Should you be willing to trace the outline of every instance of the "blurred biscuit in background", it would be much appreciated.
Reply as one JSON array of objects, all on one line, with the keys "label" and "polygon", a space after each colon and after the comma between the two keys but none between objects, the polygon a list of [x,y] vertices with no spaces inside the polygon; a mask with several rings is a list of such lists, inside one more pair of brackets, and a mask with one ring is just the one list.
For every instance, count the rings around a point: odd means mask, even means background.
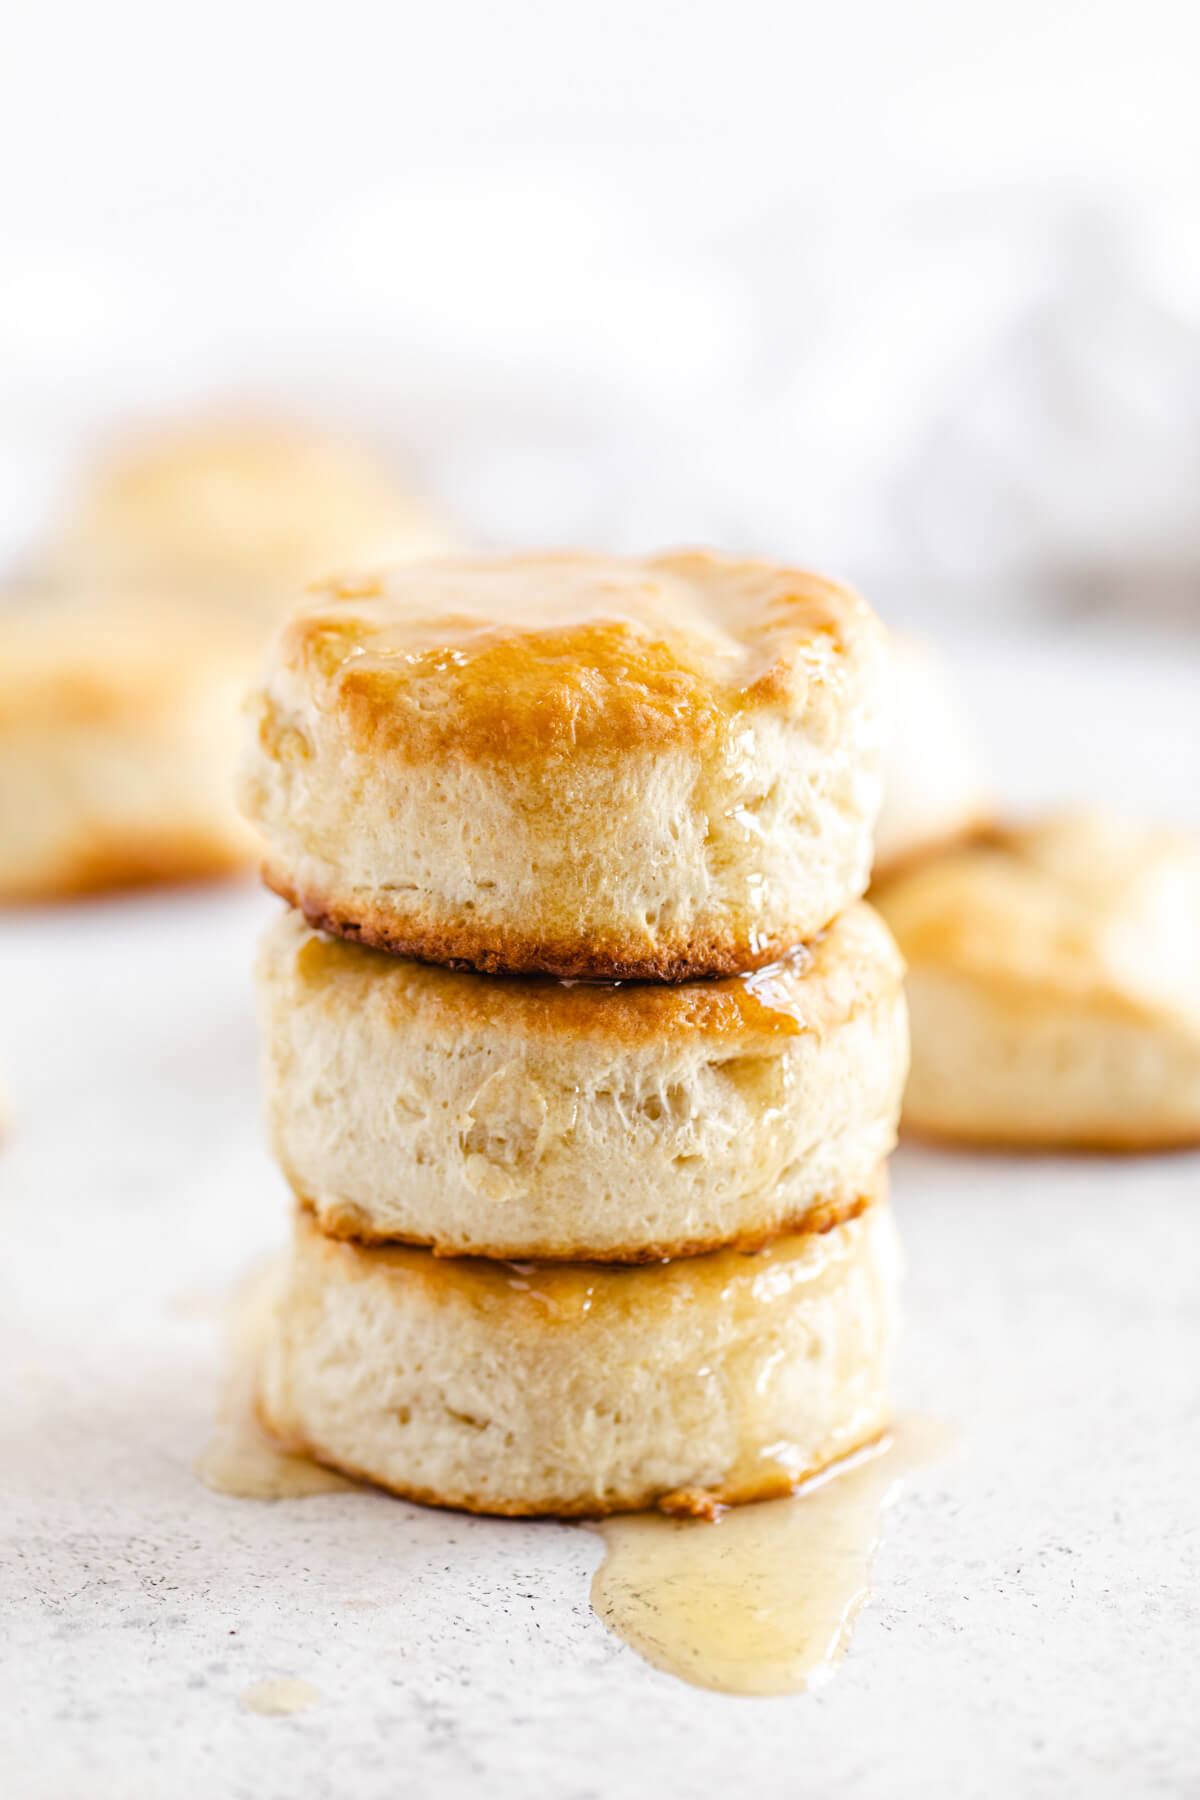
[{"label": "blurred biscuit in background", "polygon": [[385,460],[351,443],[284,425],[226,420],[132,438],[94,466],[43,560],[42,573],[55,584],[96,586],[137,593],[170,592],[232,600],[268,616],[293,601],[303,584],[348,564],[356,567],[439,554],[450,546],[448,535],[429,509],[404,487]]},{"label": "blurred biscuit in background", "polygon": [[974,1143],[1051,1148],[1150,1149],[1200,1143],[1200,842],[1181,835],[1102,818],[1074,816],[991,835],[987,840],[927,859],[872,891],[907,960],[913,1065],[904,1101],[903,1124],[923,1134]]},{"label": "blurred biscuit in background", "polygon": [[240,702],[257,639],[233,620],[213,622],[173,606],[82,595],[60,598],[42,594],[34,603],[0,607],[0,901],[41,901],[109,888],[215,876],[252,861],[257,844],[230,802],[229,787],[238,743]]},{"label": "blurred biscuit in background", "polygon": [[891,682],[889,740],[884,765],[884,801],[876,828],[874,878],[878,881],[929,850],[943,847],[972,834],[986,821],[989,811],[973,733],[945,662],[930,644],[900,631],[889,633]]},{"label": "blurred biscuit in background", "polygon": [[34,586],[0,601],[0,901],[38,901],[133,885],[209,877],[240,869],[257,858],[258,839],[237,813],[232,794],[239,749],[241,702],[272,620],[315,578],[345,560],[356,565],[434,553],[446,543],[440,528],[379,458],[335,440],[278,425],[196,424],[134,443],[95,469],[34,567]]}]

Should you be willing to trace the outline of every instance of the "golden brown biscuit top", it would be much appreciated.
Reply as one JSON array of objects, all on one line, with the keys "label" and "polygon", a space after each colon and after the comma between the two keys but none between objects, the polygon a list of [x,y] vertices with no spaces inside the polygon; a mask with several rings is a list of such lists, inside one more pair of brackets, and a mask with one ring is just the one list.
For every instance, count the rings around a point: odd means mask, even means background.
[{"label": "golden brown biscuit top", "polygon": [[307,1213],[298,1212],[294,1225],[299,1252],[318,1257],[345,1279],[385,1280],[419,1288],[427,1302],[499,1315],[500,1329],[541,1332],[574,1325],[587,1314],[610,1318],[624,1314],[650,1321],[718,1302],[729,1325],[761,1314],[803,1285],[815,1289],[840,1281],[847,1262],[859,1254],[864,1228],[887,1204],[887,1166],[881,1164],[865,1184],[856,1209],[832,1224],[780,1236],[755,1251],[729,1249],[637,1266],[533,1261],[504,1262],[472,1257],[440,1258],[427,1250],[396,1245],[359,1246],[325,1236]]},{"label": "golden brown biscuit top", "polygon": [[445,752],[513,760],[549,752],[709,739],[736,714],[767,705],[799,710],[837,696],[850,662],[882,638],[877,621],[857,595],[815,575],[765,562],[687,551],[637,560],[565,554],[443,560],[325,585],[282,627],[275,644],[277,665],[300,672],[318,709],[335,712],[361,745],[424,756]]},{"label": "golden brown biscuit top", "polygon": [[568,982],[546,977],[486,976],[437,967],[329,938],[292,915],[267,937],[265,957],[292,957],[296,980],[316,995],[340,985],[350,1006],[386,1003],[404,1023],[432,1036],[446,1032],[456,1042],[466,1030],[508,1034],[522,1041],[574,1040],[623,1048],[701,1042],[730,1051],[778,1048],[779,1040],[840,1024],[900,988],[904,967],[889,930],[868,904],[854,903],[816,941],[749,975],[669,984],[650,982]]},{"label": "golden brown biscuit top", "polygon": [[1186,836],[1095,816],[1070,814],[1024,829],[990,833],[986,840],[931,859],[881,885],[873,895],[911,965],[952,966],[983,980],[1033,986],[1135,1008],[1145,1003],[1194,1014],[1200,1006],[1200,843]]}]

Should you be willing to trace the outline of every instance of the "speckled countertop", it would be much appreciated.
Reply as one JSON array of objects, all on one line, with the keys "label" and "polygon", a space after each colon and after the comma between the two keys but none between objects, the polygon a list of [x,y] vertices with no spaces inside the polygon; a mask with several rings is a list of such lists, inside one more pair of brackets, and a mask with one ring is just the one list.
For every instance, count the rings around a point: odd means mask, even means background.
[{"label": "speckled countertop", "polygon": [[[0,1156],[0,1357],[0,1766],[5,1800],[294,1800],[468,1794],[563,1797],[737,1793],[902,1800],[907,1796],[1190,1795],[1200,1791],[1200,1159],[983,1159],[908,1149],[896,1160],[895,1190],[910,1260],[901,1401],[957,1423],[958,1450],[913,1483],[890,1514],[871,1603],[837,1678],[818,1692],[787,1699],[740,1700],[691,1689],[648,1667],[604,1630],[587,1603],[601,1540],[579,1527],[468,1520],[357,1492],[265,1505],[213,1495],[191,1473],[212,1417],[227,1296],[238,1275],[281,1240],[287,1199],[260,1140],[249,970],[253,932],[273,903],[248,889],[14,916],[0,924],[0,1063],[15,1104],[12,1138]],[[1195,649],[1127,652],[1063,642],[974,648],[963,656],[968,685],[1013,799],[1095,797],[1200,823],[1200,666]],[[278,1717],[245,1709],[245,1690],[280,1677],[310,1683],[322,1696],[309,1710]]]}]

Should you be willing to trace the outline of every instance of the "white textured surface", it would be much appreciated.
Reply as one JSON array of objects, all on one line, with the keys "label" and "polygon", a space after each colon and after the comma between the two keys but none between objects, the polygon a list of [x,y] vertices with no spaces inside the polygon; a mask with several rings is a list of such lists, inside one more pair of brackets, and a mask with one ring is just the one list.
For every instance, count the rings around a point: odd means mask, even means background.
[{"label": "white textured surface", "polygon": [[[0,1059],[15,1101],[14,1135],[0,1157],[0,1359],[0,1763],[6,1800],[383,1797],[463,1793],[563,1797],[736,1792],[821,1797],[1194,1794],[1200,1778],[1194,1697],[1200,1594],[1200,1160],[995,1160],[905,1151],[895,1178],[910,1260],[903,1402],[958,1423],[960,1450],[917,1481],[891,1514],[875,1592],[841,1674],[818,1695],[742,1701],[691,1690],[646,1667],[591,1616],[586,1594],[601,1542],[579,1528],[446,1517],[365,1493],[263,1505],[209,1494],[190,1473],[211,1415],[220,1348],[219,1306],[236,1276],[280,1237],[286,1199],[260,1142],[248,964],[265,897],[233,890],[10,918],[0,926]],[[1037,659],[999,646],[966,658],[979,711],[1018,798],[1088,793],[1134,805],[1148,783],[1155,815],[1200,819],[1195,651],[1141,658],[1046,645]],[[280,1676],[314,1683],[324,1702],[292,1717],[254,1716],[238,1703],[249,1685]],[[1070,671],[1078,700],[1064,710],[1058,678]]]}]

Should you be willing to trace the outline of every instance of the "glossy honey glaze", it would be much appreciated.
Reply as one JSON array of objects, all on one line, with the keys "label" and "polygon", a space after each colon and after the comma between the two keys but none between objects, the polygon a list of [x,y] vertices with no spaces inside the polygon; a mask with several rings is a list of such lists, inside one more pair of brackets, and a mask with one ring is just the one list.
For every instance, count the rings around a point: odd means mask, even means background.
[{"label": "glossy honey glaze", "polygon": [[926,1419],[908,1418],[880,1445],[808,1482],[791,1498],[734,1508],[714,1522],[675,1519],[654,1514],[613,1517],[597,1524],[607,1551],[592,1583],[591,1606],[610,1629],[653,1665],[693,1685],[739,1695],[778,1695],[800,1692],[829,1678],[847,1650],[857,1617],[870,1594],[871,1565],[882,1535],[883,1513],[909,1473],[944,1454],[951,1440],[946,1428]]},{"label": "glossy honey glaze", "polygon": [[[884,1512],[912,1472],[938,1459],[951,1445],[954,1435],[937,1421],[911,1417],[901,1420],[888,1439],[810,1480],[789,1498],[732,1508],[714,1521],[649,1513],[614,1516],[591,1525],[605,1540],[606,1554],[592,1581],[591,1604],[606,1626],[654,1666],[696,1686],[742,1695],[796,1694],[829,1678],[847,1650],[858,1615],[869,1596],[872,1562],[882,1534]],[[235,1308],[231,1367],[213,1438],[195,1466],[201,1480],[216,1491],[242,1498],[276,1500],[354,1489],[359,1485],[305,1457],[280,1450],[257,1424],[252,1387],[279,1288],[281,1269],[275,1266],[245,1285]],[[315,1703],[283,1682],[261,1684],[242,1698],[252,1710],[282,1712]],[[526,1285],[519,1265],[500,1265],[496,1276],[518,1289]]]},{"label": "glossy honey glaze", "polygon": [[[450,1305],[463,1323],[485,1321],[488,1332],[506,1334],[523,1345],[553,1329],[581,1333],[594,1351],[611,1355],[631,1316],[640,1323],[661,1317],[666,1330],[673,1312],[707,1319],[706,1362],[749,1338],[751,1356],[756,1355],[772,1315],[788,1320],[801,1300],[815,1306],[842,1293],[856,1270],[864,1270],[871,1284],[891,1282],[895,1251],[887,1194],[886,1165],[881,1165],[864,1191],[841,1207],[831,1203],[823,1229],[781,1234],[750,1254],[734,1248],[634,1265],[537,1260],[517,1261],[468,1256],[438,1257],[426,1249],[389,1242],[366,1246],[326,1235],[308,1213],[299,1211],[294,1224],[294,1247],[288,1270],[288,1315],[294,1330],[298,1317],[318,1324],[330,1283],[366,1283],[379,1306]],[[873,1290],[873,1306],[882,1316],[888,1296]]]},{"label": "glossy honey glaze", "polygon": [[903,969],[892,937],[868,905],[854,902],[821,934],[778,961],[746,975],[676,983],[563,981],[537,976],[488,976],[442,968],[330,938],[315,930],[280,932],[267,941],[273,979],[288,982],[287,1004],[330,995],[337,1005],[358,1010],[387,1008],[399,1034],[504,1032],[525,1046],[559,1046],[565,1041],[599,1043],[632,1049],[701,1039],[739,1049],[766,1048],[808,1031],[826,1031],[897,992]]},{"label": "glossy honey glaze", "polygon": [[292,1678],[278,1678],[253,1684],[242,1692],[240,1697],[243,1710],[269,1716],[289,1716],[320,1704],[324,1697],[320,1689],[305,1681]]},{"label": "glossy honey glaze", "polygon": [[709,737],[748,704],[779,702],[810,680],[832,679],[838,661],[860,636],[873,633],[871,617],[858,597],[805,571],[695,552],[632,560],[571,555],[448,560],[393,570],[386,576],[326,585],[293,619],[278,643],[284,661],[307,671],[318,707],[341,711],[371,736],[428,750],[453,743],[456,755],[502,751],[507,760],[560,745],[581,748]]}]

